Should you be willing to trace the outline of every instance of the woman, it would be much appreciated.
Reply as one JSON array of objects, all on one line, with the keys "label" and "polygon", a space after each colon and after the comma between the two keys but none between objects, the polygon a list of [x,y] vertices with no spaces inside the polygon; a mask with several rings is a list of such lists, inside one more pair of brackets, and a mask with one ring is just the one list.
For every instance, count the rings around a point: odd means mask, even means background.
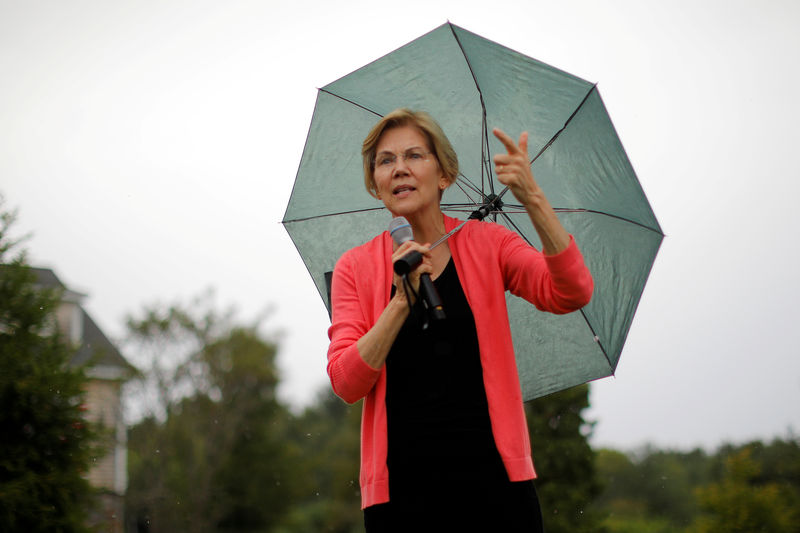
[{"label": "woman", "polygon": [[[542,253],[532,248],[518,235],[495,223],[471,221],[441,245],[430,250],[429,245],[461,222],[442,213],[439,203],[444,190],[454,183],[459,169],[456,154],[438,124],[425,113],[399,109],[385,116],[367,136],[362,149],[367,191],[382,201],[393,216],[404,216],[411,224],[415,240],[396,246],[386,232],[342,255],[334,271],[328,371],[334,391],[348,403],[364,398],[360,482],[367,531],[444,530],[541,531],[541,518],[532,481],[535,476],[505,303],[505,289],[526,299],[540,309],[562,314],[583,307],[591,298],[592,279],[573,240],[561,224],[530,172],[526,132],[516,144],[502,130],[493,130],[508,152],[495,157],[497,177],[525,208],[542,241]],[[415,298],[421,273],[430,274],[443,302],[447,318],[420,329]],[[409,276],[410,294],[391,264],[414,249],[423,254],[423,262]]]}]

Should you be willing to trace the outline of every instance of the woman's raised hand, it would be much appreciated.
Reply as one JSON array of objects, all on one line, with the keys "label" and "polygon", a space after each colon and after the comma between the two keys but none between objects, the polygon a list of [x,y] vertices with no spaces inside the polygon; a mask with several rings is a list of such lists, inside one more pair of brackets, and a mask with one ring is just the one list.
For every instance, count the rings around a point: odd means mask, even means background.
[{"label": "woman's raised hand", "polygon": [[531,168],[530,158],[527,150],[528,136],[527,131],[521,134],[517,143],[499,128],[494,128],[493,133],[503,144],[508,153],[495,155],[494,159],[497,176],[499,181],[510,189],[515,197],[525,208],[542,242],[542,248],[545,253],[551,255],[561,252],[569,245],[569,235],[561,224],[539,185],[535,181]]},{"label": "woman's raised hand", "polygon": [[498,179],[502,184],[508,187],[520,203],[527,206],[534,200],[534,195],[541,194],[541,190],[535,181],[530,166],[530,160],[527,149],[528,133],[524,132],[519,136],[519,140],[516,144],[511,137],[498,128],[494,128],[493,133],[503,144],[507,151],[507,154],[498,154],[494,156],[495,168]]}]

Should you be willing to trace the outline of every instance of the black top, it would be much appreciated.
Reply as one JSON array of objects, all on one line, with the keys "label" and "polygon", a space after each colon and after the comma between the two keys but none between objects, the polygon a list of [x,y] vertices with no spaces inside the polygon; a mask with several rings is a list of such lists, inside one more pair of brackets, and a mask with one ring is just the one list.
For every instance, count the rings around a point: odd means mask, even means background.
[{"label": "black top", "polygon": [[412,314],[405,322],[387,357],[387,385],[386,396],[388,435],[388,462],[390,485],[390,496],[393,500],[405,490],[420,490],[420,483],[436,485],[463,481],[487,483],[490,479],[508,480],[492,435],[474,318],[460,283],[452,258],[444,271],[434,282],[441,297],[447,318],[440,321],[431,321],[427,329],[421,330],[418,318]]}]

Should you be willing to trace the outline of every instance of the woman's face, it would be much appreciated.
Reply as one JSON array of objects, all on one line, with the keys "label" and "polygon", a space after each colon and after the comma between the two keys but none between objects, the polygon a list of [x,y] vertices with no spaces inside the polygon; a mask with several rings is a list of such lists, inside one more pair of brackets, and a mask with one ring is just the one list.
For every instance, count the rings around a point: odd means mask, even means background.
[{"label": "woman's face", "polygon": [[447,187],[448,182],[435,156],[428,145],[426,138],[416,127],[404,126],[385,130],[377,143],[374,176],[378,197],[394,216],[412,217],[431,209],[439,209],[440,191]]}]

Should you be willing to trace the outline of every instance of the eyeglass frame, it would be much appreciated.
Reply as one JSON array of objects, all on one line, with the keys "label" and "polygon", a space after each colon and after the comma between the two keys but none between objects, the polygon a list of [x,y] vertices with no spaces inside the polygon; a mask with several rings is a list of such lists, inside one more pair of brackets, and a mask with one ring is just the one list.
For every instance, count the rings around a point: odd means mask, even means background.
[{"label": "eyeglass frame", "polygon": [[[411,164],[409,164],[409,159],[411,156],[418,155],[422,156],[419,162],[427,162],[428,160],[427,156],[432,155],[436,155],[431,151],[426,151],[416,152],[416,150],[423,150],[417,147],[412,147],[400,154],[387,151],[377,154],[373,160],[373,167],[374,171],[388,172],[394,169],[397,163],[398,157],[401,157],[406,165],[412,166],[415,164],[413,159],[411,160]],[[383,157],[386,157],[391,156],[392,160],[385,165],[381,165],[377,162]]]}]

